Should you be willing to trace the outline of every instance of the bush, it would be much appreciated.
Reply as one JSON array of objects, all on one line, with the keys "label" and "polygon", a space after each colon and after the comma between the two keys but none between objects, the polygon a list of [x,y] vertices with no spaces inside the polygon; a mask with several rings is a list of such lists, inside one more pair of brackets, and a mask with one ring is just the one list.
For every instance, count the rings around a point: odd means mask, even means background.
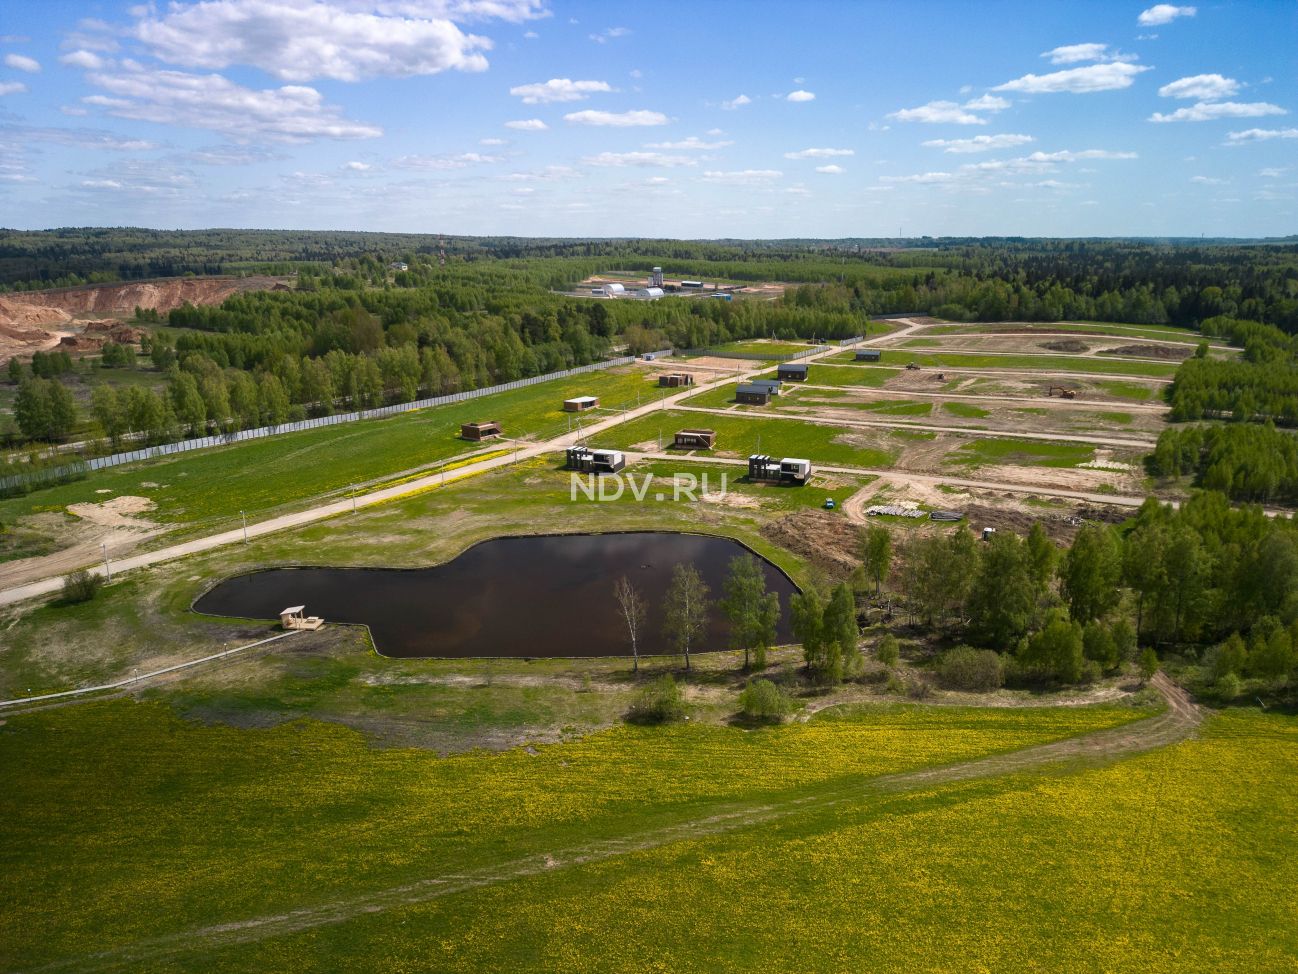
[{"label": "bush", "polygon": [[742,715],[750,719],[777,722],[794,710],[794,702],[788,693],[768,679],[757,679],[749,683],[738,697]]},{"label": "bush", "polygon": [[1160,663],[1157,655],[1152,648],[1146,648],[1143,652],[1140,658],[1140,667],[1142,676],[1147,680],[1153,677],[1158,671],[1160,667]]},{"label": "bush", "polygon": [[880,640],[875,653],[879,662],[890,668],[895,666],[899,660],[899,643],[895,636],[889,633]]},{"label": "bush", "polygon": [[1219,697],[1225,702],[1231,702],[1240,695],[1243,689],[1242,680],[1233,672],[1227,672],[1216,681],[1215,689]]},{"label": "bush", "polygon": [[1081,669],[1079,683],[1086,685],[1092,684],[1100,680],[1103,674],[1103,670],[1101,666],[1097,661],[1088,659],[1083,662]]},{"label": "bush", "polygon": [[630,708],[630,719],[646,723],[665,723],[683,719],[686,715],[686,706],[682,692],[671,675],[664,675],[644,688]]},{"label": "bush", "polygon": [[68,604],[76,604],[88,602],[96,598],[103,585],[103,579],[99,576],[84,570],[80,570],[64,577],[63,584],[63,601]]},{"label": "bush", "polygon": [[991,650],[976,650],[968,646],[959,646],[944,653],[939,661],[937,671],[942,683],[949,688],[977,692],[986,692],[1001,687],[1004,682],[1004,669],[1000,655]]}]

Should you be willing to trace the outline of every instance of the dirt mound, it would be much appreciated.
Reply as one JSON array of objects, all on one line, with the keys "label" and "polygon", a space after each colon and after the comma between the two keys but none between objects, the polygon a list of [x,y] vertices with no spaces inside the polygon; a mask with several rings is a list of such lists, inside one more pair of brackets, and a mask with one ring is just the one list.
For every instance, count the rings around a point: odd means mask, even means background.
[{"label": "dirt mound", "polygon": [[1039,347],[1052,351],[1076,354],[1087,351],[1088,347],[1086,343],[1075,339],[1063,339],[1049,342],[1040,343]]},{"label": "dirt mound", "polygon": [[152,522],[133,516],[155,509],[156,505],[151,499],[132,495],[122,495],[110,500],[98,503],[88,502],[68,505],[67,510],[84,521],[106,527],[148,528],[152,526]]},{"label": "dirt mound", "polygon": [[857,526],[840,516],[817,510],[797,512],[767,525],[762,531],[763,536],[779,545],[798,554],[833,578],[846,578],[859,562],[860,541]]},{"label": "dirt mound", "polygon": [[44,306],[29,301],[27,294],[20,297],[11,295],[7,297],[0,296],[0,335],[14,328],[22,329],[50,325],[57,325],[71,320],[71,315],[61,308]]},{"label": "dirt mound", "polygon": [[107,314],[131,314],[137,307],[164,313],[183,304],[220,304],[230,296],[247,291],[266,291],[284,284],[275,278],[167,278],[160,281],[137,281],[124,284],[89,284],[83,287],[67,287],[49,291],[30,291],[3,301],[17,307],[6,311],[0,303],[0,323],[9,323],[10,314],[21,316],[53,315],[49,322]]},{"label": "dirt mound", "polygon": [[1105,349],[1103,354],[1173,360],[1183,360],[1192,354],[1191,350],[1183,346],[1144,344],[1132,344]]}]

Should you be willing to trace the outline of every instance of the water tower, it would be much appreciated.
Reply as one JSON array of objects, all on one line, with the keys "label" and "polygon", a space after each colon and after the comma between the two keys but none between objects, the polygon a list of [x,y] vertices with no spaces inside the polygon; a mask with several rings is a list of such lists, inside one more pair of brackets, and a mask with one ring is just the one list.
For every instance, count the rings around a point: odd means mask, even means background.
[{"label": "water tower", "polygon": [[652,270],[649,282],[649,286],[659,288],[663,287],[663,271],[661,267],[654,267]]}]

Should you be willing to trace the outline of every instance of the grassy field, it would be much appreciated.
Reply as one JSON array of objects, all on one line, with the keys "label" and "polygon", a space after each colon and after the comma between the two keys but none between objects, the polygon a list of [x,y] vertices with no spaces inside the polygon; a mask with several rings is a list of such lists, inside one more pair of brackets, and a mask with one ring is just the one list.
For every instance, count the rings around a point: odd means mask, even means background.
[{"label": "grassy field", "polygon": [[[1171,377],[1178,367],[1176,363],[1164,363],[1133,361],[1116,358],[1101,359],[1061,355],[992,355],[973,352],[911,353],[898,351],[887,357],[890,362],[915,363],[924,368],[1054,371],[1156,377]],[[815,363],[811,371],[816,376],[808,381],[827,385],[824,375],[827,369],[816,369],[820,363]],[[845,355],[830,357],[822,361],[841,367],[850,363],[852,359]],[[853,367],[862,371],[879,370],[886,367],[861,365]],[[849,384],[842,381],[832,380],[827,384]]]},{"label": "grassy field", "polygon": [[[881,366],[864,366],[849,368],[822,368],[820,360],[809,366],[807,384],[812,385],[842,386],[851,385],[874,387],[881,387],[891,378],[898,374],[900,369]],[[758,378],[775,379],[777,372],[762,373]],[[837,357],[832,357],[823,361],[830,361]]]},{"label": "grassy field", "polygon": [[1135,401],[1147,401],[1157,398],[1160,393],[1159,389],[1148,386],[1116,380],[1096,380],[1095,384],[1110,395]]},{"label": "grassy field", "polygon": [[962,418],[985,418],[990,414],[990,410],[964,402],[953,401],[942,403],[942,410],[951,415]]},{"label": "grassy field", "polygon": [[[619,449],[632,449],[642,444],[669,443],[676,429],[705,426],[718,432],[716,455],[741,457],[760,452],[776,456],[808,457],[815,462],[867,467],[887,467],[895,460],[894,454],[881,448],[854,445],[843,440],[847,433],[831,426],[802,423],[785,419],[765,419],[752,415],[727,415],[671,410],[664,413],[657,412],[601,433],[592,440],[596,445]],[[869,435],[862,431],[853,431],[853,435]]]},{"label": "grassy field", "polygon": [[[625,726],[560,746],[443,758],[415,748],[374,749],[355,731],[307,720],[271,729],[241,729],[182,721],[161,704],[109,702],[10,719],[0,744],[8,784],[0,805],[7,824],[0,842],[12,889],[22,890],[0,917],[0,962],[7,968],[58,961],[200,926],[298,909],[417,881],[431,875],[477,869],[567,846],[708,817],[726,807],[788,801],[878,775],[975,757],[1120,724],[1141,715],[1138,710],[1105,708],[987,711],[875,707],[822,715],[809,723],[756,732],[704,725],[648,729]],[[339,969],[334,947],[313,961],[311,943],[323,936],[360,949],[368,938],[346,926],[221,955],[221,967]],[[462,916],[460,931],[440,930],[432,942],[432,969],[441,969],[449,957],[437,943],[485,921],[470,897],[464,908],[437,917]],[[181,938],[168,953],[179,968],[215,962],[212,943]],[[522,895],[528,903],[510,922],[544,912],[526,880],[485,894]],[[476,957],[478,970],[511,968],[529,961],[512,947],[501,955]],[[389,915],[391,949],[407,949],[400,910]]]},{"label": "grassy field", "polygon": [[1085,334],[1096,334],[1126,338],[1144,338],[1154,340],[1180,342],[1196,346],[1203,338],[1198,332],[1172,326],[1122,324],[1102,322],[1088,323],[1067,322],[1063,323],[1037,323],[1024,327],[1018,332],[997,332],[995,324],[952,324],[933,326],[925,329],[924,335],[969,335],[1024,334],[1062,332]]},{"label": "grassy field", "polygon": [[946,456],[946,464],[979,466],[989,464],[1013,464],[1061,468],[1074,467],[1093,458],[1094,448],[1086,445],[1024,440],[996,439],[985,438],[966,442]]},{"label": "grassy field", "polygon": [[787,358],[799,352],[805,352],[812,346],[806,342],[756,341],[736,341],[708,348],[708,353],[742,353],[746,355],[759,356],[780,359]]},{"label": "grassy field", "polygon": [[170,524],[212,521],[238,516],[240,509],[254,515],[329,493],[492,445],[471,443],[458,438],[460,423],[480,419],[498,419],[509,437],[565,432],[569,416],[561,409],[563,399],[582,394],[599,395],[605,408],[586,418],[591,421],[610,408],[635,404],[639,393],[647,402],[658,393],[643,371],[617,369],[548,382],[463,403],[410,412],[394,417],[310,430],[106,470],[78,482],[37,491],[27,496],[0,501],[0,522],[40,510],[60,509],[71,503],[101,501],[117,495],[140,495],[152,499],[158,507],[146,516]]}]

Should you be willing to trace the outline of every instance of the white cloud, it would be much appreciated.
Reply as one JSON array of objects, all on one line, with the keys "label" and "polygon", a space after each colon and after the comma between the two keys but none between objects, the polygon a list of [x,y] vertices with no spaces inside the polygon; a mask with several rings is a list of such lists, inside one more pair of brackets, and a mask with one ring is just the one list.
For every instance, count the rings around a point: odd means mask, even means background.
[{"label": "white cloud", "polygon": [[669,120],[667,116],[661,113],[647,110],[635,110],[619,113],[591,110],[582,111],[567,114],[563,117],[568,123],[596,126],[629,127],[665,125]]},{"label": "white cloud", "polygon": [[492,48],[489,38],[465,33],[445,14],[466,17],[519,13],[519,4],[431,4],[371,2],[339,5],[318,0],[206,0],[200,3],[171,3],[159,15],[152,6],[142,9],[131,33],[160,59],[189,68],[221,69],[234,65],[251,65],[286,81],[300,82],[320,77],[350,82],[377,76],[403,77],[434,74],[448,70],[483,71],[489,66],[483,52]]},{"label": "white cloud", "polygon": [[153,70],[127,60],[119,71],[91,72],[87,80],[110,94],[83,97],[84,104],[102,108],[115,116],[173,127],[177,125],[219,132],[238,142],[260,137],[287,142],[300,142],[320,138],[345,139],[373,138],[382,135],[381,127],[343,118],[338,107],[326,103],[320,93],[311,87],[295,86],[257,90],[238,85],[217,74],[199,75],[167,70]]},{"label": "white cloud", "polygon": [[965,103],[963,107],[967,110],[977,112],[998,112],[1009,108],[1013,104],[1009,100],[989,94],[985,94]]},{"label": "white cloud", "polygon": [[1160,26],[1170,23],[1179,17],[1194,17],[1197,12],[1197,8],[1193,6],[1178,6],[1170,4],[1162,3],[1145,10],[1138,16],[1138,24],[1142,26]]},{"label": "white cloud", "polygon": [[603,44],[610,40],[630,35],[633,32],[628,28],[620,27],[610,27],[599,33],[589,35],[590,39],[597,43]]},{"label": "white cloud", "polygon": [[4,64],[10,68],[28,73],[38,73],[42,70],[39,62],[33,58],[23,55],[15,53],[5,55]]},{"label": "white cloud", "polygon": [[18,82],[0,82],[0,96],[26,92],[27,88],[25,84]]},{"label": "white cloud", "polygon": [[1238,93],[1241,87],[1239,81],[1214,73],[1184,77],[1159,88],[1159,96],[1177,98],[1192,98],[1211,101],[1232,97]]},{"label": "white cloud", "polygon": [[349,161],[342,167],[345,171],[360,172],[364,172],[374,168],[371,164],[359,161]]},{"label": "white cloud", "polygon": [[696,165],[695,160],[686,156],[672,155],[657,152],[631,151],[622,153],[604,152],[597,155],[582,158],[584,164],[605,167],[622,167],[626,166],[645,167],[665,167],[692,166]]},{"label": "white cloud", "polygon": [[479,139],[479,144],[484,146],[493,147],[503,146],[508,144],[508,140],[491,137]]},{"label": "white cloud", "polygon": [[107,61],[92,52],[83,49],[71,52],[60,57],[59,62],[65,65],[90,70],[98,70],[107,66]]},{"label": "white cloud", "polygon": [[1264,178],[1279,178],[1288,171],[1287,167],[1283,168],[1279,167],[1270,167],[1259,170],[1258,175]]},{"label": "white cloud", "polygon": [[733,145],[733,141],[724,140],[711,142],[706,142],[695,136],[690,136],[683,140],[672,142],[650,143],[644,146],[649,149],[670,150],[680,151],[687,150],[709,151],[724,148]]},{"label": "white cloud", "polygon": [[959,178],[955,174],[947,172],[929,172],[925,173],[903,176],[881,176],[879,181],[887,183],[942,184],[952,182]]},{"label": "white cloud", "polygon": [[12,139],[24,143],[42,142],[66,146],[107,151],[133,152],[154,150],[159,147],[157,143],[148,140],[124,138],[103,130],[36,126],[9,124],[0,126],[0,144]]},{"label": "white cloud", "polygon": [[509,94],[522,98],[523,104],[541,104],[558,103],[585,100],[591,93],[608,92],[614,91],[607,82],[594,80],[575,81],[565,78],[555,78],[542,83],[533,83],[511,87]]},{"label": "white cloud", "polygon": [[1097,159],[1108,160],[1130,160],[1138,158],[1138,154],[1134,152],[1097,149],[1079,150],[1081,151],[1062,150],[1049,153],[1037,151],[1025,158],[1035,162],[1071,162],[1081,160]]},{"label": "white cloud", "polygon": [[1190,177],[1189,182],[1204,185],[1223,185],[1229,182],[1228,180],[1200,175]]},{"label": "white cloud", "polygon": [[1286,110],[1276,105],[1263,102],[1250,103],[1220,102],[1211,103],[1199,102],[1192,106],[1181,108],[1169,114],[1155,113],[1147,120],[1152,122],[1161,123],[1188,121],[1194,122],[1207,121],[1223,118],[1246,118],[1288,114]]},{"label": "white cloud", "polygon": [[1115,61],[1135,61],[1137,56],[1120,53],[1111,49],[1108,44],[1094,43],[1079,43],[1057,47],[1040,55],[1044,58],[1049,58],[1052,64],[1067,64],[1094,61],[1106,62]]},{"label": "white cloud", "polygon": [[851,149],[829,148],[810,148],[799,151],[783,153],[785,158],[793,160],[852,156],[856,153]]},{"label": "white cloud", "polygon": [[987,124],[987,120],[970,112],[955,102],[945,101],[933,101],[917,108],[905,109],[890,113],[887,117],[906,122],[917,122],[933,124],[940,124],[944,123],[965,125],[976,124]]},{"label": "white cloud", "polygon": [[837,175],[847,172],[843,167],[835,164],[829,164],[827,165],[815,167],[815,172],[822,174]]},{"label": "white cloud", "polygon": [[504,122],[504,126],[511,129],[522,131],[544,131],[548,129],[548,125],[540,119],[528,119],[524,120],[513,120]]},{"label": "white cloud", "polygon": [[1013,147],[1033,142],[1033,137],[1021,134],[1003,134],[999,135],[981,135],[970,138],[947,140],[939,139],[926,141],[922,144],[927,147],[940,148],[948,153],[963,154],[981,152]]},{"label": "white cloud", "polygon": [[670,183],[671,181],[669,177],[661,176],[655,176],[649,177],[644,181],[646,185],[656,186],[663,185]]},{"label": "white cloud", "polygon": [[733,110],[752,103],[752,99],[744,94],[740,94],[736,98],[721,102],[721,108],[725,110]]},{"label": "white cloud", "polygon": [[1106,62],[1040,75],[1028,74],[998,86],[992,90],[1031,93],[1086,93],[1128,88],[1132,83],[1136,75],[1151,68],[1124,62]]},{"label": "white cloud", "polygon": [[772,181],[782,177],[783,173],[777,170],[764,170],[749,169],[737,171],[708,171],[703,174],[703,181],[735,185],[767,185]]},{"label": "white cloud", "polygon": [[121,190],[123,185],[120,181],[108,179],[94,179],[92,180],[83,180],[80,185],[85,188]]},{"label": "white cloud", "polygon": [[472,152],[455,154],[431,155],[411,155],[403,156],[393,161],[393,165],[398,168],[425,171],[445,171],[465,169],[471,166],[493,164],[500,161],[499,157]]},{"label": "white cloud", "polygon": [[786,101],[797,103],[808,102],[815,100],[815,94],[809,91],[800,89],[788,93],[785,97]]},{"label": "white cloud", "polygon": [[1229,144],[1240,144],[1248,142],[1265,141],[1276,139],[1298,139],[1298,128],[1280,129],[1266,129],[1255,128],[1237,132],[1230,132],[1228,138]]}]

